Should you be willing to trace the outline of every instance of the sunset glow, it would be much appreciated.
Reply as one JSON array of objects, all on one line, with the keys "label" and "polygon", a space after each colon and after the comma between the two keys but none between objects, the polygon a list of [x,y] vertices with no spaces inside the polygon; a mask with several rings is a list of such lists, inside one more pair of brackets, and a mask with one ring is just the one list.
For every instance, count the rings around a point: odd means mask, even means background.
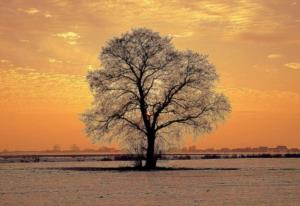
[{"label": "sunset glow", "polygon": [[133,28],[146,27],[165,35],[172,36],[174,45],[180,49],[188,49],[209,55],[209,59],[216,67],[221,78],[216,88],[230,98],[232,111],[227,121],[219,125],[217,130],[194,140],[190,136],[185,137],[185,145],[196,145],[200,148],[245,147],[285,145],[289,147],[300,147],[300,12],[300,2],[296,0],[268,0],[264,1],[250,0],[223,1],[219,0],[187,1],[180,0],[170,1],[147,0],[141,1],[128,0],[124,1],[71,1],[65,0],[25,1],[14,0],[0,2],[0,143],[0,150],[41,150],[50,149],[57,143],[64,149],[68,149],[73,143],[82,148],[98,148],[84,134],[84,125],[79,119],[79,114],[89,107],[92,100],[86,79],[87,71],[102,67],[98,57],[101,48],[107,40]]}]

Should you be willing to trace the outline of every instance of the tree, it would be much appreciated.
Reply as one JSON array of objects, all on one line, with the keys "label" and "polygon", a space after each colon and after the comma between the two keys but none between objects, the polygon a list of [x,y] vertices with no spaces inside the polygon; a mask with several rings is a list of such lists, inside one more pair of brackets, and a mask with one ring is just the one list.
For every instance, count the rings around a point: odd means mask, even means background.
[{"label": "tree", "polygon": [[215,82],[218,78],[214,66],[208,62],[207,56],[190,51],[180,51],[175,49],[169,36],[162,37],[157,33],[145,28],[138,28],[112,39],[103,47],[99,57],[102,65],[101,69],[90,71],[87,76],[88,82],[94,98],[92,108],[86,111],[82,116],[86,129],[87,134],[95,140],[110,140],[115,137],[124,140],[133,139],[146,143],[146,168],[151,169],[156,167],[155,149],[159,140],[167,140],[180,136],[186,132],[193,132],[197,134],[211,131],[219,120],[223,120],[230,109],[230,104],[224,95],[215,92]]},{"label": "tree", "polygon": [[80,149],[76,144],[72,144],[70,147],[70,151],[73,152],[79,152],[80,150]]},{"label": "tree", "polygon": [[53,148],[52,151],[55,152],[60,152],[61,150],[61,149],[60,145],[56,144],[54,146],[53,144]]}]

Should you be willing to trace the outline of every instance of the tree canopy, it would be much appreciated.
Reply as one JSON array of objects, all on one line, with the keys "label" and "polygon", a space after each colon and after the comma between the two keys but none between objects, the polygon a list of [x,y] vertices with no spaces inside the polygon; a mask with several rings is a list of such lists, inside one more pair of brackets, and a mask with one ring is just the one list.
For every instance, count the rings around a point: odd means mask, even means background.
[{"label": "tree canopy", "polygon": [[181,136],[184,132],[193,132],[197,134],[211,131],[219,120],[223,120],[230,111],[230,105],[225,95],[215,92],[215,83],[218,78],[215,68],[208,60],[207,56],[189,50],[185,51],[179,51],[173,45],[169,36],[161,36],[157,33],[145,28],[138,28],[114,38],[107,42],[100,54],[101,68],[89,72],[87,77],[94,99],[92,107],[83,114],[82,118],[86,126],[86,133],[95,140],[110,140],[115,137],[124,140],[147,141],[147,153],[149,153],[149,144],[154,144],[152,148],[156,148],[154,142],[163,139],[167,141],[175,137]]}]

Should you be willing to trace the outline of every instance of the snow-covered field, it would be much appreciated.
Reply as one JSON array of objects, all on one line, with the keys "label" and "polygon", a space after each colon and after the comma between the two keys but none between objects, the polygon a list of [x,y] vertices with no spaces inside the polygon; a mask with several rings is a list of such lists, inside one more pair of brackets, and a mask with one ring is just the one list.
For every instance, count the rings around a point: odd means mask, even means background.
[{"label": "snow-covered field", "polygon": [[[120,162],[114,161],[102,162],[51,162],[29,163],[0,163],[0,205],[19,205],[40,205],[44,206],[51,205],[73,206],[80,205],[109,205],[113,206],[124,205],[135,205],[139,206],[148,205],[174,206],[179,205],[187,206],[192,205],[273,205],[300,205],[300,159],[279,159],[226,159],[204,160],[182,160],[162,161],[158,164],[162,166],[202,168],[201,170],[186,170],[142,172],[130,171],[125,172],[111,171],[89,171],[61,170],[57,168],[76,167],[115,167],[127,165],[131,162]],[[235,168],[238,170],[227,170],[223,168]]]}]

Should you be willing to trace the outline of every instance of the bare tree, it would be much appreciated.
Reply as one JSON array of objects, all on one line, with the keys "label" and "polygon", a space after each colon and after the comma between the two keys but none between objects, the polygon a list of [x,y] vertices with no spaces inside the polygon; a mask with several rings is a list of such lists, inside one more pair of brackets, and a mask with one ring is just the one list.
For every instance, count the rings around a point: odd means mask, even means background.
[{"label": "bare tree", "polygon": [[61,149],[60,145],[56,144],[54,146],[53,144],[53,148],[52,151],[55,152],[60,152],[61,150]]},{"label": "bare tree", "polygon": [[211,131],[215,126],[217,121],[223,119],[230,110],[230,105],[224,95],[216,93],[214,83],[218,78],[214,66],[208,62],[207,56],[190,51],[179,51],[174,48],[169,37],[162,37],[157,33],[145,28],[139,28],[113,38],[103,47],[100,56],[102,68],[88,73],[87,77],[94,99],[92,108],[83,114],[82,118],[86,126],[86,133],[95,140],[110,140],[114,138],[126,139],[130,138],[139,139],[146,142],[146,163],[145,167],[150,169],[156,167],[155,146],[158,139],[166,140],[181,136],[184,132],[193,132],[197,134]]},{"label": "bare tree", "polygon": [[70,147],[70,151],[73,152],[79,152],[80,150],[80,149],[76,144],[72,144]]}]

